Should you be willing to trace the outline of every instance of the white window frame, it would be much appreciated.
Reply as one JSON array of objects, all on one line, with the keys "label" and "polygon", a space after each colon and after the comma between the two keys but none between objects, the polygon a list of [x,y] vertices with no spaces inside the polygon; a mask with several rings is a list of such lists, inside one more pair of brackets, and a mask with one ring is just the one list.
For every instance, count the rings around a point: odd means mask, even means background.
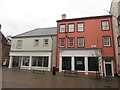
[{"label": "white window frame", "polygon": [[[49,56],[32,56],[32,65],[33,63],[33,57],[36,57],[37,58],[36,65],[31,67],[46,67],[44,65],[45,59],[43,58],[48,57],[48,61],[47,59],[48,62],[47,67],[49,67]],[[41,62],[42,66],[38,66],[38,58],[41,57],[42,59],[42,64]]]},{"label": "white window frame", "polygon": [[75,28],[74,24],[68,24],[68,32],[74,32],[74,26]]},{"label": "white window frame", "polygon": [[39,39],[35,39],[34,42],[34,46],[39,46]]},{"label": "white window frame", "polygon": [[65,26],[66,28],[65,24],[61,24],[60,27],[60,32],[65,32]]},{"label": "white window frame", "polygon": [[[43,46],[48,46],[49,42],[48,40],[50,39],[46,39],[44,39],[43,44]],[[46,41],[46,40],[47,40],[47,44]]]},{"label": "white window frame", "polygon": [[[84,47],[84,37],[79,37],[77,38],[78,42],[78,47]],[[82,43],[83,41],[82,46],[80,46],[79,42],[80,44],[79,39],[82,39]]]},{"label": "white window frame", "polygon": [[77,31],[79,32],[83,32],[84,30],[84,23],[82,21],[81,23],[77,23]]},{"label": "white window frame", "polygon": [[[65,47],[65,38],[60,38],[59,41],[59,47]],[[62,44],[61,40],[64,40],[63,44],[64,42],[64,46],[61,46],[61,42]]]},{"label": "white window frame", "polygon": [[[107,47],[105,46],[111,46],[111,38],[108,36],[104,36],[103,39],[103,46]],[[105,41],[105,38],[108,38],[108,41]],[[104,44],[107,43],[108,43],[108,45]]]},{"label": "white window frame", "polygon": [[109,30],[109,21],[107,20],[103,20],[102,23],[102,30],[104,31],[105,30]]},{"label": "white window frame", "polygon": [[[74,47],[75,40],[74,39],[75,38],[68,38],[68,47]],[[74,46],[70,46],[70,42],[71,44],[70,39],[73,39],[73,43],[72,41],[73,45]]]},{"label": "white window frame", "polygon": [[22,40],[17,40],[17,49],[22,49]]}]

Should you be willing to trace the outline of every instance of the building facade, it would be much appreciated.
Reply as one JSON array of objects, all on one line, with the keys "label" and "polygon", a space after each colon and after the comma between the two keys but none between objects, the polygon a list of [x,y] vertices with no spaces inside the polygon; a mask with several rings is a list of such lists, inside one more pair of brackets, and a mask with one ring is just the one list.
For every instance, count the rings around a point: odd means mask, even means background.
[{"label": "building facade", "polygon": [[114,16],[112,17],[113,25],[113,29],[114,33],[113,31],[114,35],[115,46],[116,50],[115,49],[116,52],[116,56],[117,64],[118,68],[117,66],[118,70],[118,72],[117,70],[119,77],[120,75],[120,0],[113,0],[111,4],[110,13]]},{"label": "building facade", "polygon": [[56,27],[53,27],[49,28],[38,28],[31,31],[29,31],[25,33],[20,34],[13,37],[12,38],[12,44],[10,54],[9,68],[16,67],[16,66],[22,68],[20,69],[25,69],[34,70],[32,69],[39,70],[43,70],[50,71],[52,67],[55,67],[56,61],[56,44],[55,46],[56,40]]},{"label": "building facade", "polygon": [[110,15],[103,16],[87,17],[80,18],[66,19],[66,15],[64,13],[62,16],[62,20],[57,20],[57,54],[56,61],[57,59],[56,65],[57,63],[57,68],[60,72],[66,70],[76,70],[81,73],[88,74],[95,73],[99,71],[101,76],[115,76],[113,75],[117,74],[116,61],[115,55],[114,40],[113,33],[112,20],[112,16]]},{"label": "building facade", "polygon": [[8,65],[9,61],[9,57],[10,49],[11,46],[9,42],[8,43],[8,39],[4,36],[2,32],[0,30],[0,40],[1,38],[0,43],[0,55],[1,63],[0,61],[1,65],[7,66],[5,65]]}]

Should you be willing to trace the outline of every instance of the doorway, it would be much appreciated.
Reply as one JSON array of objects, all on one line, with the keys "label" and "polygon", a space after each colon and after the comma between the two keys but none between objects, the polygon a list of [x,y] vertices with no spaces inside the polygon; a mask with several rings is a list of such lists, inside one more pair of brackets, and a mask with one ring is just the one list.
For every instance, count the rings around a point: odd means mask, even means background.
[{"label": "doorway", "polygon": [[114,73],[113,64],[113,58],[111,57],[107,57],[105,58],[104,59],[104,72],[106,77],[114,77]]},{"label": "doorway", "polygon": [[112,76],[112,68],[111,64],[105,64],[106,76]]},{"label": "doorway", "polygon": [[71,57],[62,57],[62,70],[71,70]]}]

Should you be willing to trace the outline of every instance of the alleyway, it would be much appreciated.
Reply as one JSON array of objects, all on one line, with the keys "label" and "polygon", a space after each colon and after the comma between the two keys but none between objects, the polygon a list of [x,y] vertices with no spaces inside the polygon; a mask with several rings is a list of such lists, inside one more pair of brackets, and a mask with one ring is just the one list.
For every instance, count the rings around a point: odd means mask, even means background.
[{"label": "alleyway", "polygon": [[8,69],[7,67],[3,67],[5,68],[2,68],[2,84],[3,88],[118,88],[118,79],[117,77],[113,78],[106,78],[100,79],[96,79],[95,76],[89,76],[89,77],[84,75],[80,75],[77,77],[65,77],[64,78],[63,73],[56,73],[58,74],[54,76],[50,73],[52,72],[45,72],[45,74],[44,75],[40,74],[33,74],[33,72],[29,70],[23,70],[16,68]]}]

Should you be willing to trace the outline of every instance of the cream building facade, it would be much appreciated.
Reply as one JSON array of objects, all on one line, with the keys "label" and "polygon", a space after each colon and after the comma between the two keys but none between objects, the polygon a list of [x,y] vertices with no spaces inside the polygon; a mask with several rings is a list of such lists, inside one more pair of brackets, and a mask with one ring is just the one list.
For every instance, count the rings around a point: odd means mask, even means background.
[{"label": "cream building facade", "polygon": [[110,12],[113,16],[112,23],[113,21],[113,27],[114,31],[113,29],[114,33],[113,31],[114,35],[115,46],[116,56],[116,57],[118,65],[118,75],[120,75],[120,0],[113,0],[111,4]]},{"label": "cream building facade", "polygon": [[42,70],[51,71],[52,67],[55,67],[56,63],[56,27],[51,27],[53,28],[38,28],[31,31],[26,32],[15,36],[13,37],[12,38],[12,42],[10,54],[9,67],[7,68],[18,67],[22,69],[26,69],[33,70],[33,69],[38,70]]}]

